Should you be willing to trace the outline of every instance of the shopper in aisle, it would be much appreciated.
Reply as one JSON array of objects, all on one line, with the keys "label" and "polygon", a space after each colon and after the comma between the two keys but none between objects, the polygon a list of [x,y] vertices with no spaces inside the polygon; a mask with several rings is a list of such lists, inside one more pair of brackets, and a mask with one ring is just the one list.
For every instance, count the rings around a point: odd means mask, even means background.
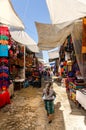
[{"label": "shopper in aisle", "polygon": [[45,105],[45,109],[46,109],[49,122],[50,124],[52,122],[54,111],[54,100],[56,96],[56,94],[54,90],[53,89],[53,85],[50,81],[45,89],[43,89],[43,95],[42,95]]}]

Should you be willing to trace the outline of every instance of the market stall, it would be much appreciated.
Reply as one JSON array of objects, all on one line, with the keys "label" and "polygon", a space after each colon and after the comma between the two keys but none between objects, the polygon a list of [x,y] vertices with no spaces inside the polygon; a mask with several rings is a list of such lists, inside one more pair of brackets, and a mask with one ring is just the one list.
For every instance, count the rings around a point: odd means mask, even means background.
[{"label": "market stall", "polygon": [[61,77],[65,80],[63,80],[64,82],[64,86],[66,86],[66,90],[68,94],[69,98],[70,99],[74,102],[77,103],[76,96],[76,94],[77,90],[81,90],[86,87],[86,83],[83,76],[82,75],[81,71],[78,64],[76,55],[75,54],[75,48],[74,48],[72,39],[71,35],[69,35],[66,40],[66,45],[65,43],[61,46],[60,50],[59,54],[60,52],[60,73]]},{"label": "market stall", "polygon": [[0,14],[0,107],[2,107],[7,104],[10,103],[10,98],[14,93],[14,85],[11,78],[12,78],[10,74],[10,65],[9,52],[10,54],[9,49],[10,49],[12,44],[10,30],[11,28],[17,30],[17,29],[19,30],[24,29],[24,26],[22,22],[16,13],[12,5],[10,0],[0,0],[0,11],[1,9]]},{"label": "market stall", "polygon": [[80,89],[82,90],[77,90],[76,93],[76,99],[79,103],[79,105],[80,103],[82,107],[86,110],[86,89]]},{"label": "market stall", "polygon": [[25,56],[24,51],[24,45],[22,45],[18,43],[13,40],[12,43],[12,45],[9,51],[9,55],[10,65],[10,75],[14,83],[14,90],[21,89],[19,88],[23,87],[23,83],[25,79],[25,71],[24,64],[25,62],[24,57],[25,59],[24,54]]},{"label": "market stall", "polygon": [[27,47],[26,52],[26,56],[25,60],[26,58],[25,69],[26,67],[25,72],[26,77],[28,80],[29,84],[33,86],[34,87],[41,87],[41,77],[40,73],[38,60],[37,57],[36,57],[34,52],[31,52]]},{"label": "market stall", "polygon": [[10,83],[11,85],[10,81],[9,72],[10,74],[9,67],[9,48],[11,45],[11,38],[9,30],[7,26],[0,26],[0,107],[1,107],[6,104],[9,103],[10,103],[10,96],[8,90]]}]

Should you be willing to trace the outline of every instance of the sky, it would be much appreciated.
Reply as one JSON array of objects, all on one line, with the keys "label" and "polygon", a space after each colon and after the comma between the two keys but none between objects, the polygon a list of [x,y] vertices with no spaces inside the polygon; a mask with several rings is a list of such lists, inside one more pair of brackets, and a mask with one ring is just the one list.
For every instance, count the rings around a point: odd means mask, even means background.
[{"label": "sky", "polygon": [[[24,24],[25,26],[25,30],[32,39],[37,43],[38,43],[38,36],[35,24],[35,22],[47,23],[51,23],[51,22],[48,10],[46,3],[46,0],[11,0],[13,6],[16,12]],[[48,60],[48,55],[47,51],[43,51],[43,57],[47,62]]]}]

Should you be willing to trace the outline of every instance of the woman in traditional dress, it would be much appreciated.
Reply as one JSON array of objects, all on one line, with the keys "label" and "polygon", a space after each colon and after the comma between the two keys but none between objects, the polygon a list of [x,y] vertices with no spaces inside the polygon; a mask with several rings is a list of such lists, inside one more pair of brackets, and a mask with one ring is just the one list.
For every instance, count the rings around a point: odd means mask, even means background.
[{"label": "woman in traditional dress", "polygon": [[54,112],[54,100],[56,96],[56,94],[54,90],[53,89],[52,83],[50,83],[52,82],[48,83],[47,87],[44,89],[43,90],[43,99],[45,104],[45,108],[47,112],[48,120],[49,118],[49,123],[53,122],[52,121],[53,116]]}]

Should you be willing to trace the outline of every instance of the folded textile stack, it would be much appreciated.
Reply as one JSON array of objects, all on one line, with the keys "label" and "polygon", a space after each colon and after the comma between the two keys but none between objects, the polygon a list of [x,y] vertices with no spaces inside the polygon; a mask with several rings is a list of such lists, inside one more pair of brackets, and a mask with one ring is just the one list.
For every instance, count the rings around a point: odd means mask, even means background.
[{"label": "folded textile stack", "polygon": [[4,26],[0,26],[0,90],[6,90],[8,88],[9,84],[9,56],[8,58],[9,52],[8,54],[9,49],[9,45],[11,45],[11,39],[10,41],[11,38],[10,33],[8,27]]}]

